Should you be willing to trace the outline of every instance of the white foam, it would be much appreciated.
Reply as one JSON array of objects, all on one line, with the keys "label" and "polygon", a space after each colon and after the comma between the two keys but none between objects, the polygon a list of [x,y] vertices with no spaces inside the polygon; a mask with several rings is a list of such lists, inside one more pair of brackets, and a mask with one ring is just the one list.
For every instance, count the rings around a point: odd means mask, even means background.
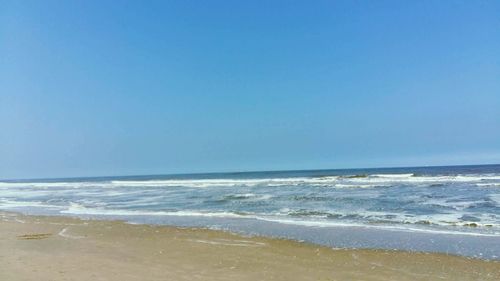
[{"label": "white foam", "polygon": [[300,177],[295,178],[275,178],[253,179],[203,179],[167,180],[134,181],[112,181],[111,183],[117,186],[139,186],[154,187],[158,186],[169,187],[192,187],[196,188],[219,187],[248,186],[255,186],[260,185],[274,187],[304,184],[327,184],[334,181],[338,178],[336,177],[312,178]]},{"label": "white foam", "polygon": [[417,232],[439,234],[463,235],[470,236],[479,236],[496,237],[500,237],[500,233],[489,233],[467,232],[463,231],[447,230],[424,228],[420,228],[404,226],[388,225],[371,225],[356,223],[344,223],[329,221],[298,220],[277,218],[265,218],[261,217],[256,219],[272,222],[295,225],[313,227],[351,227],[368,228],[377,229],[398,231],[413,232]]},{"label": "white foam", "polygon": [[413,173],[410,173],[406,174],[376,174],[372,175],[373,177],[386,178],[398,178],[396,179],[402,178],[406,178],[413,177],[414,175]]},{"label": "white foam", "polygon": [[[470,200],[464,201],[460,200],[459,201],[460,197],[447,197],[449,198],[439,199],[427,199],[426,203],[425,201],[420,204],[429,205],[433,205],[445,207],[452,208],[456,210],[463,210],[475,205],[483,203],[487,203],[486,202],[485,200]],[[452,200],[455,199],[457,200]]]},{"label": "white foam", "polygon": [[250,247],[261,247],[267,245],[264,243],[245,240],[240,240],[220,239],[209,240],[197,239],[186,239],[189,241],[200,243],[215,245],[231,246]]},{"label": "white foam", "polygon": [[494,182],[492,183],[476,183],[476,186],[481,187],[500,187],[500,183],[498,182]]},{"label": "white foam", "polygon": [[343,184],[337,183],[339,184],[335,184],[334,187],[339,188],[371,188],[379,186],[378,184],[354,184],[356,183],[350,184]]},{"label": "white foam", "polygon": [[165,211],[155,211],[137,210],[133,210],[94,208],[88,208],[79,204],[73,203],[65,210],[60,212],[65,214],[84,215],[100,215],[123,216],[184,216],[188,217],[192,216],[201,217],[208,217],[231,218],[240,218],[246,216],[228,212],[209,212],[187,211],[177,211],[173,212]]},{"label": "white foam", "polygon": [[497,204],[500,205],[500,194],[491,194],[490,193],[489,198],[492,200]]},{"label": "white foam", "polygon": [[106,182],[0,182],[0,188],[38,188],[42,189],[45,188],[76,188],[97,187],[105,187],[109,184]]},{"label": "white foam", "polygon": [[52,208],[50,209],[61,209],[61,206],[57,206],[48,204],[38,201],[15,201],[3,199],[1,200],[0,201],[0,208],[5,209],[9,209],[27,207]]}]

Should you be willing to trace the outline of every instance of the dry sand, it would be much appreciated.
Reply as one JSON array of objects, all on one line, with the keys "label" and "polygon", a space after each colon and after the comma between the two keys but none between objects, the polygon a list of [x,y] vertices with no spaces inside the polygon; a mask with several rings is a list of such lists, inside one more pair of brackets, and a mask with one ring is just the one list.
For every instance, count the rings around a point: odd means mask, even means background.
[{"label": "dry sand", "polygon": [[39,217],[0,212],[0,281],[17,280],[118,280],[122,281],[133,280],[500,280],[500,262],[478,260],[440,254],[413,253],[397,251],[367,250],[339,250],[286,240],[255,237],[249,238],[218,231],[198,229],[184,229],[172,227],[127,224],[122,222],[85,220],[60,217]]}]

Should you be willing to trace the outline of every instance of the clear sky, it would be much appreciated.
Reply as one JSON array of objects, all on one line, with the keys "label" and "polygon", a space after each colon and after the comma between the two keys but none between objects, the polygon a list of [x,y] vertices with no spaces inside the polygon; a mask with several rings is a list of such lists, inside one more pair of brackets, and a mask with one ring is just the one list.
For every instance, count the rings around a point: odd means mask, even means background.
[{"label": "clear sky", "polygon": [[500,163],[500,1],[166,1],[0,1],[0,178],[58,177],[224,171],[495,163]]}]

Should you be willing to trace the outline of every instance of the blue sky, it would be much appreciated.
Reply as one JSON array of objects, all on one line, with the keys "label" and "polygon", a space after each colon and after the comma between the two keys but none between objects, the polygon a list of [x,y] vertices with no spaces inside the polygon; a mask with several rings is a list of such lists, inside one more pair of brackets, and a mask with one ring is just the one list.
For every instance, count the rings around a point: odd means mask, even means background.
[{"label": "blue sky", "polygon": [[56,177],[224,171],[500,163],[500,5],[498,1],[6,1],[0,0],[0,178]]}]

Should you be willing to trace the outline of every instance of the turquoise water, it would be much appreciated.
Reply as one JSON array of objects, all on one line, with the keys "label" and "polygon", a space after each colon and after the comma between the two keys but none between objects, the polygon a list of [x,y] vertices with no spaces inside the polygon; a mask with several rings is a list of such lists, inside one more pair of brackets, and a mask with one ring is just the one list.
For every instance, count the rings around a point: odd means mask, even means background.
[{"label": "turquoise water", "polygon": [[[499,244],[500,234],[500,165],[480,166],[428,167],[379,169],[260,172],[157,176],[147,176],[11,181],[0,181],[0,209],[38,214],[66,215],[87,217],[120,218],[137,223],[155,223],[220,228],[251,234],[273,235],[343,247],[371,247],[442,251],[481,257],[486,251],[489,258],[498,258],[498,247],[483,249],[481,245],[469,246],[477,242]],[[409,240],[406,246],[382,241],[377,244],[370,240],[381,240],[363,236],[348,243],[339,238],[346,230],[379,235],[401,235],[395,241],[403,239],[408,235],[413,235],[422,246],[417,247]],[[447,250],[439,246],[425,245],[426,239],[439,240],[443,235],[468,242],[462,248]],[[359,245],[355,243],[367,240]]]}]

